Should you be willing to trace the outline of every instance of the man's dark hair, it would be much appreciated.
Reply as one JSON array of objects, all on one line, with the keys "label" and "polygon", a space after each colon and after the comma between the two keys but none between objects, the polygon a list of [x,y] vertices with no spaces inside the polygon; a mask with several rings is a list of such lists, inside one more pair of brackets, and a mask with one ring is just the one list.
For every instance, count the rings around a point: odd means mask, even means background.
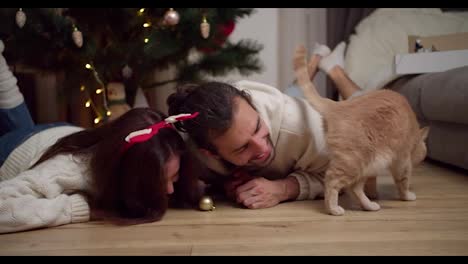
[{"label": "man's dark hair", "polygon": [[178,87],[177,91],[168,97],[167,102],[169,109],[169,115],[173,115],[183,113],[189,113],[200,112],[196,118],[182,122],[177,123],[176,126],[180,131],[187,132],[197,145],[214,153],[218,153],[215,147],[212,143],[212,139],[225,133],[231,127],[233,119],[233,115],[237,109],[237,105],[234,101],[234,98],[241,98],[247,101],[254,108],[250,96],[247,92],[240,90],[229,84],[221,82],[208,82],[198,85],[190,84]]}]

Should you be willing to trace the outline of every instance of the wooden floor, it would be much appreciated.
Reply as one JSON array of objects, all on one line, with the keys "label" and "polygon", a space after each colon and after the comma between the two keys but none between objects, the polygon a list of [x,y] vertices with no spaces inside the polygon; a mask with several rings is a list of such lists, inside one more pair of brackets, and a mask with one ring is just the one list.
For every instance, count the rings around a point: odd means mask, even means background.
[{"label": "wooden floor", "polygon": [[395,189],[390,177],[380,179],[379,185],[381,210],[377,212],[362,212],[344,195],[341,201],[347,212],[343,217],[330,216],[323,213],[323,200],[284,203],[270,209],[254,210],[237,208],[228,203],[217,201],[216,210],[212,212],[205,212],[189,210],[171,210],[161,222],[128,227],[117,227],[101,223],[86,223],[12,234],[0,235],[0,255],[468,255],[468,175],[463,171],[451,170],[432,163],[426,163],[414,171],[414,190],[418,198],[415,202],[398,201]]}]

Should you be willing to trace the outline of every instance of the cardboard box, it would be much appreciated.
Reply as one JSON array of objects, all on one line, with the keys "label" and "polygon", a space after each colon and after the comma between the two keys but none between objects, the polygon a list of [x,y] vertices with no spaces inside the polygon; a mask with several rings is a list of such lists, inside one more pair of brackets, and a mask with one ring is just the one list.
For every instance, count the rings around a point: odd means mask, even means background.
[{"label": "cardboard box", "polygon": [[395,56],[395,70],[396,74],[417,74],[424,73],[441,72],[449,70],[455,68],[466,66],[468,65],[468,49],[463,50],[458,50],[434,52],[413,53],[405,54],[400,54]]},{"label": "cardboard box", "polygon": [[426,49],[433,48],[433,51],[439,51],[460,50],[464,50],[468,49],[468,32],[464,32],[462,33],[458,33],[442,35],[432,36],[408,36],[408,43],[409,53],[414,53],[416,52],[415,48],[416,40],[420,38],[420,44]]}]

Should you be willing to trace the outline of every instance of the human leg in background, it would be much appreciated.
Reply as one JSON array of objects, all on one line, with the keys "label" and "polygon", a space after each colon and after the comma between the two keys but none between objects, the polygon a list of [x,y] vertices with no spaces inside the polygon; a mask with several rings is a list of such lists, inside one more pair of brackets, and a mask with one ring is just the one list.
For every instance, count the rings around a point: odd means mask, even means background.
[{"label": "human leg in background", "polygon": [[0,137],[7,133],[20,128],[32,128],[34,124],[28,109],[25,104],[23,96],[17,85],[17,80],[10,70],[5,59],[2,54],[5,48],[2,40],[0,40]]},{"label": "human leg in background", "polygon": [[332,80],[336,86],[339,92],[343,99],[347,99],[357,92],[362,91],[362,89],[349,78],[344,70],[344,53],[346,46],[346,42],[340,42],[336,47],[331,54],[321,59],[319,63],[319,68],[327,74]]},{"label": "human leg in background", "polygon": [[[322,45],[316,42],[311,56],[307,66],[309,75],[311,81],[313,81],[318,71],[318,66],[321,59],[329,55],[331,51],[330,50],[326,45]],[[295,97],[303,98],[303,94],[301,89],[297,86],[296,81],[295,81],[287,87],[284,92],[284,93],[289,95]]]},{"label": "human leg in background", "polygon": [[308,65],[308,70],[310,77],[310,78],[313,82],[313,80],[318,71],[319,62],[320,62],[322,58],[327,57],[331,52],[331,51],[326,45],[322,45],[318,43],[315,43],[314,49],[313,49],[311,58],[310,59]]},{"label": "human leg in background", "polygon": [[24,98],[17,85],[17,80],[9,69],[5,59],[2,54],[4,50],[4,44],[2,40],[0,40],[0,166],[1,166],[13,149],[29,135],[31,134],[34,124],[28,109],[24,101]]}]

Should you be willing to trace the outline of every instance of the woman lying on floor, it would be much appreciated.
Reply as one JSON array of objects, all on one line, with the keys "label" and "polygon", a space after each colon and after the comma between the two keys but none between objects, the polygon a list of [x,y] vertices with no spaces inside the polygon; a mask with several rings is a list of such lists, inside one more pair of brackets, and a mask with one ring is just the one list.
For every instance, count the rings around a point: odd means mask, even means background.
[{"label": "woman lying on floor", "polygon": [[165,118],[163,114],[148,108],[132,109],[118,119],[93,129],[86,129],[62,123],[34,125],[21,93],[18,88],[16,79],[11,72],[3,56],[4,44],[0,41],[0,233],[6,233],[83,222],[96,219],[104,219],[119,224],[133,224],[160,220],[170,204],[193,204],[198,198],[197,179],[191,172],[188,156],[185,151],[185,143],[173,127],[172,123],[195,116],[190,114]]}]

